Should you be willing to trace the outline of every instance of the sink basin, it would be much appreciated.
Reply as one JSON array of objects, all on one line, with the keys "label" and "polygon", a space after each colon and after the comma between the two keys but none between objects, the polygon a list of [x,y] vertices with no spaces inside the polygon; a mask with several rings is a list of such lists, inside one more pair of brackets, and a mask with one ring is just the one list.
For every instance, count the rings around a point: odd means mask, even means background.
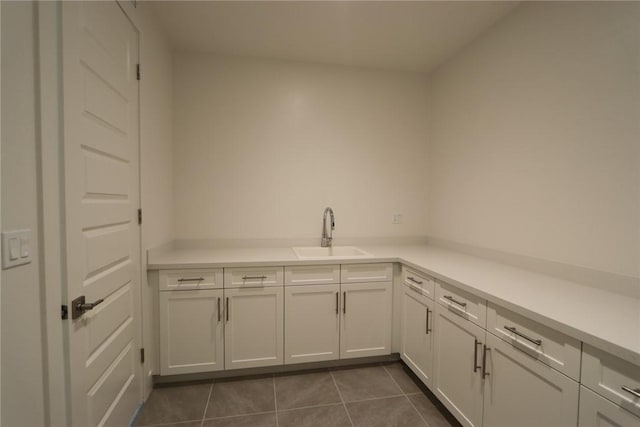
[{"label": "sink basin", "polygon": [[372,257],[372,255],[354,246],[339,246],[325,247],[314,246],[310,247],[294,247],[292,248],[296,255],[300,259],[338,259],[361,258]]}]

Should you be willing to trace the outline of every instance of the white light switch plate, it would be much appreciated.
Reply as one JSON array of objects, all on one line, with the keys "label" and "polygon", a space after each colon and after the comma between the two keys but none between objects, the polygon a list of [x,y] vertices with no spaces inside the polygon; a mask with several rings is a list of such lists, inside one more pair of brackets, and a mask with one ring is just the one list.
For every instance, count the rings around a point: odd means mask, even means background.
[{"label": "white light switch plate", "polygon": [[25,229],[23,230],[19,230],[2,232],[2,268],[5,269],[29,263],[32,261],[31,252],[31,229]]}]

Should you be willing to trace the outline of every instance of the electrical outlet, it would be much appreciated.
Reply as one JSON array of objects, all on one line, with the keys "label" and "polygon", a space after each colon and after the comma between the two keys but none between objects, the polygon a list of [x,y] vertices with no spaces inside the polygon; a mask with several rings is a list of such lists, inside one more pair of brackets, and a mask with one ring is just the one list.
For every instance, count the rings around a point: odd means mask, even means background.
[{"label": "electrical outlet", "polygon": [[402,224],[403,222],[403,215],[399,213],[393,215],[392,223],[395,224]]}]

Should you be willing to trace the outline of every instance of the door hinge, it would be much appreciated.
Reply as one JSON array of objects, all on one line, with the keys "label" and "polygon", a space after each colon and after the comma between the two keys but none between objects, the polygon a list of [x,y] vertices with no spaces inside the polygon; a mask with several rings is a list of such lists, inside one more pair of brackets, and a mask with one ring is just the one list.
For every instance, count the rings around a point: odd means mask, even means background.
[{"label": "door hinge", "polygon": [[138,81],[142,80],[141,79],[141,71],[140,64],[136,64],[136,76]]},{"label": "door hinge", "polygon": [[68,319],[68,306],[66,305],[61,305],[61,319],[64,320]]},{"label": "door hinge", "polygon": [[144,363],[145,361],[145,350],[146,349],[142,348],[140,350],[140,363]]},{"label": "door hinge", "polygon": [[142,209],[140,209],[142,208],[138,209],[137,214],[138,212],[138,225],[141,225],[142,223]]}]

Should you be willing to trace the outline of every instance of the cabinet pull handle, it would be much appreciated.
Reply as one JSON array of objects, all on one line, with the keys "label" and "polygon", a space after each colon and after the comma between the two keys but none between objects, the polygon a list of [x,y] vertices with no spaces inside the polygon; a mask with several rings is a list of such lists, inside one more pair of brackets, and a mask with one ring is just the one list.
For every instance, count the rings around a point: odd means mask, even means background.
[{"label": "cabinet pull handle", "polygon": [[449,295],[444,295],[444,298],[462,307],[466,307],[467,305],[467,303],[456,300],[453,296]]},{"label": "cabinet pull handle", "polygon": [[414,278],[415,277],[409,276],[408,275],[407,279],[412,282],[417,284],[422,285],[423,283],[423,281],[419,281]]},{"label": "cabinet pull handle", "polygon": [[243,275],[242,280],[263,280],[267,279],[267,276],[261,275],[263,276],[244,276]]},{"label": "cabinet pull handle", "polygon": [[476,339],[478,338],[474,338],[474,351],[473,370],[475,374],[479,368],[481,368],[482,367],[477,364],[478,349],[478,345],[482,345],[483,344]]},{"label": "cabinet pull handle", "polygon": [[487,352],[490,351],[490,347],[489,349],[485,344],[483,347],[482,367],[482,377],[483,379],[490,375],[490,374],[487,370],[487,365],[486,361],[487,357]]},{"label": "cabinet pull handle", "polygon": [[217,300],[217,318],[218,324],[221,321],[220,302],[221,297],[218,297]]},{"label": "cabinet pull handle", "polygon": [[422,294],[422,290],[421,288],[411,284],[408,284],[409,288],[414,291],[418,293]]},{"label": "cabinet pull handle", "polygon": [[346,314],[346,292],[347,291],[343,292],[343,314]]},{"label": "cabinet pull handle", "polygon": [[632,388],[625,386],[621,386],[622,390],[629,393],[638,398],[640,398],[640,387],[635,389],[630,389]]},{"label": "cabinet pull handle", "polygon": [[178,279],[179,284],[180,283],[187,282],[199,282],[204,280],[204,278],[202,277],[195,277],[191,278],[182,278]]},{"label": "cabinet pull handle", "polygon": [[503,328],[526,340],[539,346],[542,344],[542,340],[538,339],[534,339],[518,331],[515,327],[505,326]]},{"label": "cabinet pull handle", "polygon": [[430,309],[428,307],[426,310],[426,333],[427,335],[433,330],[430,328],[429,315],[431,313],[432,313]]},{"label": "cabinet pull handle", "polygon": [[339,313],[339,292],[336,292],[336,303],[335,307],[336,315],[340,314]]},{"label": "cabinet pull handle", "polygon": [[226,316],[226,320],[228,323],[229,319],[229,297],[226,297],[226,306],[225,310]]}]

